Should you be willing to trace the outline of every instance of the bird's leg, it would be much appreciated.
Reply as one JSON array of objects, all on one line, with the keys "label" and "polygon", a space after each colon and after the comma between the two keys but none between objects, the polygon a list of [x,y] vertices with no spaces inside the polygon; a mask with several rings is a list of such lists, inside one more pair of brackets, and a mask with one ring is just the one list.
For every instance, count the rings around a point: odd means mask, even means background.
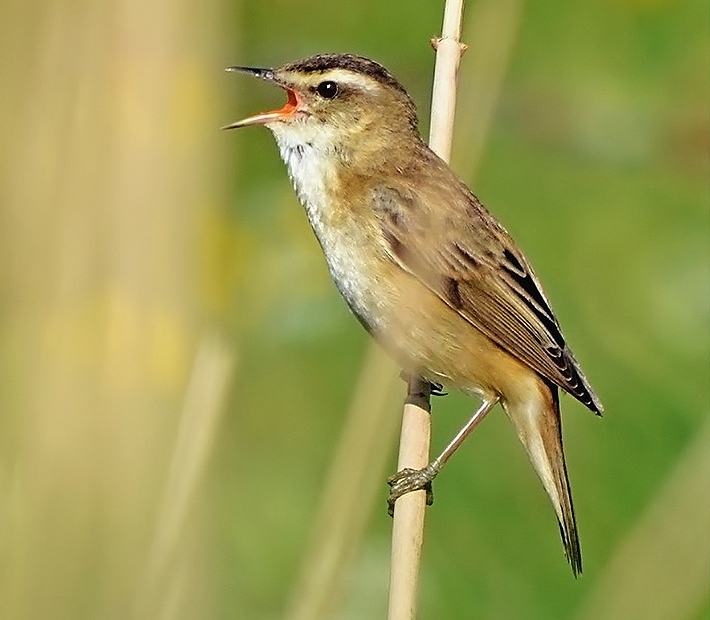
[{"label": "bird's leg", "polygon": [[[429,381],[403,370],[400,373],[400,378],[408,384],[408,394],[405,403],[414,404],[430,412],[429,396],[445,396],[449,394],[444,391],[443,384]],[[426,384],[429,384],[428,392],[426,392]]]},{"label": "bird's leg", "polygon": [[416,375],[407,373],[406,371],[402,371],[399,376],[407,382],[407,395],[405,400],[405,404],[412,404],[430,413],[431,413],[430,394],[431,396],[434,386],[429,381]]},{"label": "bird's leg", "polygon": [[[407,395],[405,399],[405,405],[413,405],[431,414],[431,409],[430,395],[438,393],[441,387],[416,374],[402,370],[399,375],[407,384]],[[409,473],[414,474],[422,470],[417,470],[410,468],[406,468],[387,478],[387,482],[392,488],[388,501],[389,508],[388,511],[391,517],[394,512],[394,502],[402,495],[410,491],[422,489],[426,490],[426,504],[430,506],[433,502],[433,495],[431,483],[424,480],[418,485],[413,485],[411,489],[404,490],[394,496],[394,485],[400,476],[405,476]]]},{"label": "bird's leg", "polygon": [[408,384],[408,393],[404,404],[414,404],[429,412],[431,408],[429,400],[429,396],[445,396],[449,394],[444,391],[444,387],[442,384],[429,381],[404,370],[400,371],[400,378]]},{"label": "bird's leg", "polygon": [[433,501],[432,482],[443,466],[485,416],[493,407],[498,402],[497,398],[484,402],[441,453],[427,466],[421,470],[404,469],[389,477],[387,481],[391,489],[388,499],[388,511],[391,517],[394,512],[394,505],[397,499],[403,495],[410,492],[423,489],[427,491],[427,505],[431,505]]}]

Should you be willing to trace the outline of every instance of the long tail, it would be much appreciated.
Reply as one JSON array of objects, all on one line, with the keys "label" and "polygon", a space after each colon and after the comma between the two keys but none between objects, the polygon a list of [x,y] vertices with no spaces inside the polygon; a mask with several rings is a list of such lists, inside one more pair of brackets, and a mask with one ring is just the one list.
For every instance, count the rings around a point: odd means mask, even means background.
[{"label": "long tail", "polygon": [[524,402],[508,402],[504,404],[507,414],[513,423],[534,467],[544,486],[556,512],[566,556],[576,578],[582,571],[582,561],[577,528],[563,450],[562,441],[559,404],[557,388],[540,380],[538,397]]}]

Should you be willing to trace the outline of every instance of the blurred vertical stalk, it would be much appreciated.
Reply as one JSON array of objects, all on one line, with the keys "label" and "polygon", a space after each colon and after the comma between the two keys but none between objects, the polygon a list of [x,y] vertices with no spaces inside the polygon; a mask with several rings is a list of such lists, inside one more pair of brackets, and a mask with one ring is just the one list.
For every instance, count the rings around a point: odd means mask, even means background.
[{"label": "blurred vertical stalk", "polygon": [[[176,582],[182,581],[182,576],[189,566],[190,558],[186,558],[181,541],[190,512],[190,504],[195,494],[213,444],[219,419],[230,382],[234,363],[231,348],[215,334],[203,336],[197,350],[184,402],[178,431],[173,450],[169,472],[157,516],[155,533],[144,579],[140,585],[137,600],[137,615],[141,618],[156,618],[156,603],[162,607],[163,613],[170,601],[184,606],[183,595],[184,587],[175,588]],[[174,594],[170,597],[162,593],[172,590]],[[176,564],[180,573],[176,574]]]},{"label": "blurred vertical stalk", "polygon": [[383,475],[388,454],[395,436],[398,422],[396,413],[401,397],[398,388],[402,386],[394,364],[378,347],[370,347],[363,364],[345,424],[331,464],[312,529],[310,544],[285,618],[289,620],[314,620],[334,617],[343,597],[345,587],[369,517],[372,512],[379,489],[383,488]]},{"label": "blurred vertical stalk", "polygon": [[[201,212],[219,190],[215,173],[221,160],[216,145],[220,120],[214,109],[211,80],[221,76],[213,42],[220,23],[218,3],[189,3],[80,0],[73,2],[6,3],[0,10],[1,87],[0,184],[0,389],[0,598],[6,618],[71,618],[130,617],[139,576],[144,574],[157,508],[176,432],[178,412],[198,333],[200,302],[197,294],[195,229]],[[195,551],[200,530],[195,519],[184,530],[181,552],[188,557],[181,602],[171,617],[208,617],[210,605],[205,563]]]},{"label": "blurred vertical stalk", "polygon": [[497,2],[485,1],[477,2],[471,9],[461,37],[468,45],[467,56],[469,60],[462,66],[459,78],[459,100],[461,104],[457,110],[456,123],[457,139],[453,145],[451,157],[454,167],[464,179],[469,180],[474,177],[482,158],[487,140],[513,52],[522,20],[524,0],[501,0]]},{"label": "blurred vertical stalk", "polygon": [[608,620],[626,620],[632,618],[642,618],[646,620],[669,620],[698,618],[708,598],[708,574],[710,570],[710,527],[710,453],[708,449],[710,426],[706,421],[698,430],[678,459],[646,509],[618,544],[577,612],[573,617],[577,620],[591,620],[601,618]]}]

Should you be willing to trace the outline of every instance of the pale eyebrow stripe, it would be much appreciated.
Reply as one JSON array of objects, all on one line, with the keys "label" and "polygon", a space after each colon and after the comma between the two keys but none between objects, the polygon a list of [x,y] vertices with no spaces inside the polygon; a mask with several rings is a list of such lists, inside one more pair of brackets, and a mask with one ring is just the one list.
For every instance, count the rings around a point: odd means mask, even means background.
[{"label": "pale eyebrow stripe", "polygon": [[348,70],[340,69],[332,69],[321,73],[320,80],[332,80],[344,84],[350,85],[363,90],[371,91],[375,91],[379,89],[379,85],[377,81],[369,76],[358,74]]}]

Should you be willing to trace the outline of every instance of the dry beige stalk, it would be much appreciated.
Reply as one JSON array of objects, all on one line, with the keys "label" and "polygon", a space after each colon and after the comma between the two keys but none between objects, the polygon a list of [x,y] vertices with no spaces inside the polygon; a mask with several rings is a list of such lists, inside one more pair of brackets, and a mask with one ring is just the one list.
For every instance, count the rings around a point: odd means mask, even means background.
[{"label": "dry beige stalk", "polygon": [[[415,617],[426,505],[426,491],[420,490],[403,496],[396,501],[393,524],[388,620],[411,620]],[[430,147],[446,162],[450,158],[455,112],[458,67],[463,48],[459,40],[463,11],[463,0],[446,1],[441,39],[436,40],[436,57],[430,130]],[[409,403],[404,406],[398,465],[398,471],[406,468],[419,469],[428,466],[431,429],[430,412],[426,409]]]}]

